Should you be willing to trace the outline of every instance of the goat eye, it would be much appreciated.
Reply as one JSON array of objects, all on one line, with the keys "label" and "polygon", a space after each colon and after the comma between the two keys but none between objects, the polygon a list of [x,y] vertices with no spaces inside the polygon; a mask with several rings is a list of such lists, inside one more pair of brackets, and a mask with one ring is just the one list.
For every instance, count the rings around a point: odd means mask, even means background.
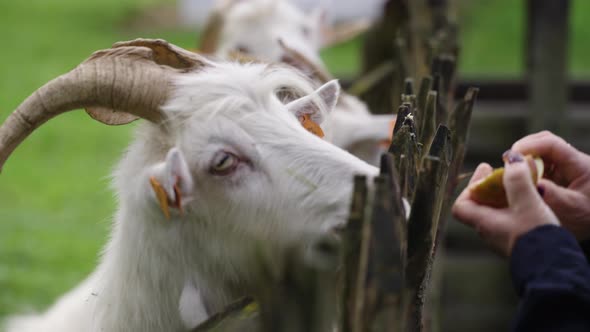
[{"label": "goat eye", "polygon": [[213,159],[211,168],[210,172],[215,175],[226,175],[234,171],[238,165],[240,159],[235,155],[231,153],[225,151],[221,151],[216,153]]}]

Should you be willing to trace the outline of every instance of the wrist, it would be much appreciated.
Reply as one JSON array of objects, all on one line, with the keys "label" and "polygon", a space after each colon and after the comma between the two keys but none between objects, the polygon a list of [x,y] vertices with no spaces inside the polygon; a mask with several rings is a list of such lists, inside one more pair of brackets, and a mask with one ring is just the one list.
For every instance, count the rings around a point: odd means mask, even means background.
[{"label": "wrist", "polygon": [[557,227],[562,228],[557,219],[553,218],[540,218],[535,220],[535,222],[526,226],[526,227],[521,228],[520,232],[516,232],[515,235],[509,243],[507,250],[506,256],[511,257],[515,247],[520,239],[530,233],[535,231],[540,228],[547,227]]},{"label": "wrist", "polygon": [[523,294],[528,283],[537,278],[544,276],[552,265],[559,265],[561,252],[564,248],[571,247],[579,247],[575,239],[571,233],[560,226],[554,225],[541,225],[522,235],[516,242],[513,248],[510,259],[510,268],[513,284],[519,296]]},{"label": "wrist", "polygon": [[580,241],[579,244],[588,260],[590,260],[590,239],[585,239],[587,240]]}]

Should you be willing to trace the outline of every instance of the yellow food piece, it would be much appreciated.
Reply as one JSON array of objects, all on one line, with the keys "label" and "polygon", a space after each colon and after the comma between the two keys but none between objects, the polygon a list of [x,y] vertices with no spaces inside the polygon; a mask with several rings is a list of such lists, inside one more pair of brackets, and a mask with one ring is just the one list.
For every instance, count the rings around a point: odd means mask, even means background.
[{"label": "yellow food piece", "polygon": [[[508,206],[508,203],[503,183],[504,168],[498,168],[472,188],[470,192],[471,198],[480,204],[498,208],[503,208]],[[542,178],[544,170],[544,164],[542,159],[538,157],[529,156],[525,157],[531,171],[533,183],[536,185],[538,180]]]}]

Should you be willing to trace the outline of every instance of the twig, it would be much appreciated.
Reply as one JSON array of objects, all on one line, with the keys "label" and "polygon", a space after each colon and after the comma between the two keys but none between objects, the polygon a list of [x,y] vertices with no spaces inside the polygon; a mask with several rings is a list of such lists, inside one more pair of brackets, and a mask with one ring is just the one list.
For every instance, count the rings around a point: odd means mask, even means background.
[{"label": "twig", "polygon": [[354,81],[347,91],[350,94],[356,96],[361,96],[372,90],[376,86],[382,82],[385,78],[392,74],[395,68],[394,63],[388,60],[383,62],[377,67],[371,70],[359,78]]},{"label": "twig", "polygon": [[[237,328],[231,331],[238,331],[241,329],[248,329],[253,330],[257,325],[250,319],[256,317],[257,317],[256,306],[254,300],[250,297],[245,297],[229,305],[222,311],[213,315],[190,332],[207,332],[220,331],[229,332],[228,326],[233,326]],[[223,323],[227,328],[219,328]],[[251,305],[252,310],[247,310],[245,309]]]}]

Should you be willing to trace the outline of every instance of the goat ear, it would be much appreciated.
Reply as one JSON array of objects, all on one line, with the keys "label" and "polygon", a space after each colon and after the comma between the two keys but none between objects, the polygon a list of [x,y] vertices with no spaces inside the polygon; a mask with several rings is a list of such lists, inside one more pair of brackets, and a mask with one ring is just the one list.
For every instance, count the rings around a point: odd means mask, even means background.
[{"label": "goat ear", "polygon": [[[286,105],[287,109],[299,119],[301,120],[305,115],[309,116],[313,122],[320,124],[324,121],[328,113],[332,111],[335,107],[340,93],[340,86],[337,80],[332,80],[320,87],[313,93],[309,95],[293,101]],[[323,107],[318,106],[318,101],[323,104]]]},{"label": "goat ear", "polygon": [[173,147],[168,153],[166,159],[166,167],[165,167],[169,182],[170,183],[177,187],[177,190],[184,194],[190,194],[193,189],[193,180],[187,163],[183,155],[179,149]]},{"label": "goat ear", "polygon": [[338,101],[340,93],[340,86],[337,80],[332,80],[320,87],[316,92],[327,107],[328,111],[332,111],[335,107]]},{"label": "goat ear", "polygon": [[179,149],[173,148],[167,154],[165,162],[161,165],[157,166],[154,172],[150,178],[150,183],[156,199],[163,213],[167,219],[170,219],[171,208],[176,209],[182,216],[183,208],[183,203],[188,201],[191,197],[193,193],[193,180],[188,165]]},{"label": "goat ear", "polygon": [[317,7],[313,9],[309,16],[312,23],[315,28],[317,29],[318,33],[325,29],[329,27],[329,23],[328,12],[326,8],[326,4],[320,3]]}]

